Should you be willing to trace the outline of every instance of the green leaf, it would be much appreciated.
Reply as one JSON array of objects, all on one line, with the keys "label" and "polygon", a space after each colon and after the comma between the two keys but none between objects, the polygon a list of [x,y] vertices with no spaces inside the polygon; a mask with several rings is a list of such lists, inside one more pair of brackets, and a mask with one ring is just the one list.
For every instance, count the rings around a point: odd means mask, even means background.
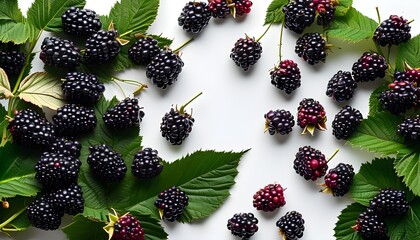
[{"label": "green leaf", "polygon": [[170,46],[172,44],[173,40],[165,37],[163,37],[160,35],[148,35],[150,36],[158,41],[158,44],[160,48],[164,48],[166,46]]},{"label": "green leaf", "polygon": [[389,217],[385,219],[388,230],[388,233],[391,239],[406,240],[417,239],[420,234],[420,198],[416,197],[410,204],[410,207],[407,213],[401,216],[395,216]]},{"label": "green leaf", "polygon": [[388,86],[388,84],[385,84],[378,87],[378,88],[374,90],[370,96],[369,101],[369,116],[373,116],[378,113],[383,111],[384,110],[381,103],[379,101],[379,95],[384,91],[389,89]]},{"label": "green leaf", "polygon": [[344,16],[347,14],[348,10],[350,10],[352,6],[353,2],[353,0],[340,0],[338,1],[339,5],[336,8],[336,10],[334,16],[339,16],[337,17]]},{"label": "green leaf", "polygon": [[396,58],[396,68],[401,71],[405,70],[405,65],[404,67],[405,62],[410,66],[414,68],[419,68],[420,66],[420,35],[418,35],[413,38],[408,41],[408,42],[400,44],[398,48],[398,50]]},{"label": "green leaf", "polygon": [[408,154],[403,157],[396,160],[395,164],[395,168],[397,172],[398,176],[402,177],[403,178],[403,182],[412,190],[414,194],[420,196],[420,150],[416,150],[418,151],[413,151],[412,153]]},{"label": "green leaf", "polygon": [[357,203],[352,203],[354,204],[349,205],[344,209],[343,209],[341,213],[338,217],[338,220],[334,229],[334,236],[335,236],[337,240],[361,240],[361,239],[357,233],[357,232],[352,229],[352,225],[353,226],[356,224],[356,220],[361,212],[365,211],[366,207],[362,205]]},{"label": "green leaf", "polygon": [[[22,210],[27,208],[27,206],[31,203],[32,199],[33,198],[23,197],[19,197],[8,198],[7,201],[9,204],[9,208],[5,209],[3,208],[1,209],[0,220],[0,224],[2,223],[11,217],[15,214],[22,211]],[[27,229],[31,225],[25,213],[26,212],[23,212],[11,222],[5,226],[6,228],[15,229],[19,231],[22,231]]]},{"label": "green leaf", "polygon": [[359,42],[363,40],[371,38],[378,25],[378,23],[366,16],[365,16],[354,8],[350,8],[345,16],[341,17],[336,17],[332,23],[327,31],[328,37],[336,38],[355,43]]},{"label": "green leaf", "polygon": [[276,24],[282,23],[284,18],[283,7],[289,3],[289,0],[273,0],[268,7],[266,13],[265,21],[264,25],[269,24],[271,23]]},{"label": "green leaf", "polygon": [[1,68],[0,69],[0,96],[1,96],[7,99],[13,96],[10,84],[9,79],[5,71]]},{"label": "green leaf", "polygon": [[16,23],[19,22],[23,22],[25,18],[24,17],[21,11],[18,6],[18,1],[16,0],[0,0],[0,22],[2,22],[11,21]]},{"label": "green leaf", "polygon": [[0,41],[3,42],[12,42],[16,44],[22,44],[26,42],[27,40],[32,41],[37,38],[39,34],[39,30],[35,29],[37,28],[29,22],[28,21],[22,22],[17,22],[8,21],[3,23],[2,24],[0,20]]},{"label": "green leaf", "polygon": [[[6,128],[8,124],[8,120],[6,119],[7,113],[7,111],[4,106],[0,103],[0,133],[2,137],[7,137],[7,132],[8,132]],[[2,142],[0,139],[0,143]]]},{"label": "green leaf", "polygon": [[116,57],[113,63],[113,67],[114,71],[123,71],[126,69],[133,68],[135,65],[133,61],[129,59],[128,54],[128,50],[130,46],[135,42],[133,41],[128,44],[122,47],[120,52]]}]

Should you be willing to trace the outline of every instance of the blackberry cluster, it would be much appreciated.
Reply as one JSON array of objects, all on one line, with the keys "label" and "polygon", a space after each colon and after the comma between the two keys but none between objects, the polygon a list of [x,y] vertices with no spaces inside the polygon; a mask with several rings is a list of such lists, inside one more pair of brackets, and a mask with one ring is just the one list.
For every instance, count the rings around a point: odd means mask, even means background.
[{"label": "blackberry cluster", "polygon": [[335,101],[340,102],[349,100],[353,97],[354,91],[357,87],[357,83],[355,81],[352,77],[351,73],[347,71],[344,71],[344,72],[340,70],[329,80],[327,88],[326,94],[328,97],[332,97]]},{"label": "blackberry cluster", "polygon": [[321,177],[325,175],[328,168],[327,161],[324,154],[320,151],[310,146],[303,146],[305,147],[300,147],[295,157],[294,164],[294,168],[297,174],[303,176],[306,180],[310,180],[314,181]]},{"label": "blackberry cluster", "polygon": [[63,138],[59,138],[50,144],[49,148],[49,152],[53,153],[62,154],[68,156],[74,157],[75,158],[79,158],[81,150],[81,144],[77,141],[70,141]]},{"label": "blackberry cluster", "polygon": [[27,216],[32,226],[45,230],[54,230],[58,229],[61,224],[61,217],[65,214],[61,211],[52,204],[49,201],[42,197],[41,197],[34,200],[27,208]]},{"label": "blackberry cluster", "polygon": [[300,103],[298,107],[297,125],[304,129],[303,133],[307,133],[305,132],[311,130],[307,128],[315,128],[321,130],[325,130],[326,128],[325,124],[327,119],[326,117],[326,113],[323,106],[317,101],[311,98],[304,98]]},{"label": "blackberry cluster", "polygon": [[372,52],[365,52],[358,60],[358,61],[353,64],[352,71],[352,75],[356,82],[364,82],[373,81],[377,78],[384,78],[386,71],[388,68],[388,64],[384,57],[375,52],[371,53]]},{"label": "blackberry cluster", "polygon": [[284,206],[286,203],[284,196],[284,191],[283,187],[279,184],[268,184],[268,185],[256,192],[253,196],[253,205],[257,210],[261,210],[266,212],[270,211],[271,212],[275,210],[280,207]]},{"label": "blackberry cluster", "polygon": [[413,85],[413,83],[403,80],[405,81],[395,81],[389,85],[390,90],[382,92],[379,96],[379,100],[384,109],[389,111],[394,114],[402,114],[413,107],[418,101],[418,97],[417,95],[418,91]]},{"label": "blackberry cluster", "polygon": [[332,21],[335,13],[337,2],[336,0],[312,0],[311,6],[312,4],[315,8],[317,15],[317,25],[328,26]]},{"label": "blackberry cluster", "polygon": [[379,216],[400,215],[404,214],[408,211],[409,205],[406,198],[404,191],[391,189],[390,188],[386,188],[380,190],[378,194],[370,201],[369,207]]},{"label": "blackberry cluster", "polygon": [[408,69],[402,72],[396,71],[394,74],[394,80],[397,81],[407,81],[411,83],[418,88],[420,87],[420,69]]},{"label": "blackberry cluster", "polygon": [[88,38],[86,42],[85,47],[84,61],[89,64],[102,64],[106,63],[111,62],[120,51],[121,47],[120,43],[116,40],[118,33],[114,30],[107,31],[103,30],[99,30]]},{"label": "blackberry cluster", "polygon": [[162,135],[167,140],[173,145],[181,145],[183,141],[187,138],[192,130],[192,127],[194,123],[194,118],[187,113],[183,113],[171,107],[171,110],[163,116],[160,128]]},{"label": "blackberry cluster", "polygon": [[104,85],[100,83],[95,75],[78,72],[70,72],[66,74],[66,75],[61,87],[63,91],[65,98],[69,100],[73,103],[84,105],[90,105],[94,103],[99,100],[105,90]]},{"label": "blackberry cluster", "polygon": [[238,39],[231,51],[230,58],[234,61],[236,65],[240,67],[245,71],[246,71],[250,68],[249,67],[257,63],[257,62],[261,57],[262,51],[262,47],[260,43],[253,38],[246,36],[246,38],[242,38]]},{"label": "blackberry cluster", "polygon": [[157,40],[152,38],[153,37],[142,37],[133,44],[128,50],[128,57],[134,62],[138,64],[146,65],[150,63],[151,61],[160,51]]},{"label": "blackberry cluster", "polygon": [[292,131],[292,127],[293,127],[295,123],[293,115],[288,111],[281,109],[283,110],[274,110],[276,111],[271,110],[263,116],[266,120],[265,125],[266,132],[268,129],[268,131],[270,135],[274,135],[275,133],[279,133],[282,135],[288,134]]},{"label": "blackberry cluster", "polygon": [[96,127],[97,121],[94,110],[81,106],[74,104],[67,104],[62,107],[57,109],[57,113],[52,118],[55,125],[56,132],[61,136],[76,137],[91,131]]},{"label": "blackberry cluster", "polygon": [[184,65],[184,63],[178,54],[169,49],[164,49],[157,54],[146,67],[146,75],[152,82],[155,86],[162,89],[166,89],[170,85],[177,81],[178,76],[181,72]]},{"label": "blackberry cluster", "polygon": [[292,61],[294,60],[284,60],[279,63],[279,65],[272,70],[270,72],[271,80],[271,84],[275,86],[277,88],[281,90],[283,90],[288,94],[290,94],[295,90],[301,86],[301,77],[300,70],[297,65],[297,64]]},{"label": "blackberry cluster", "polygon": [[258,230],[258,219],[251,213],[236,213],[228,220],[227,224],[227,228],[231,231],[232,235],[239,237],[244,240],[251,238]]},{"label": "blackberry cluster", "polygon": [[75,183],[68,186],[52,192],[46,193],[46,197],[51,204],[65,213],[71,215],[75,215],[84,212],[84,202],[83,193],[81,187]]},{"label": "blackberry cluster", "polygon": [[47,65],[58,68],[74,69],[76,67],[80,65],[80,61],[81,57],[80,54],[80,50],[76,47],[75,47],[73,42],[56,37],[46,37],[43,41],[41,46],[40,59]]},{"label": "blackberry cluster", "polygon": [[334,120],[332,121],[333,135],[338,139],[348,139],[355,130],[360,124],[363,120],[363,117],[359,110],[355,109],[350,106],[347,105],[342,108],[335,116]]},{"label": "blackberry cluster", "polygon": [[210,0],[208,6],[208,8],[214,18],[221,18],[221,19],[225,18],[230,15],[230,9],[226,0]]},{"label": "blackberry cluster", "polygon": [[317,63],[321,62],[325,62],[327,55],[326,51],[327,47],[327,43],[323,37],[318,33],[307,33],[302,36],[296,41],[295,52],[300,57],[311,65],[319,64]]},{"label": "blackberry cluster", "polygon": [[124,177],[127,170],[126,164],[122,158],[121,154],[118,153],[112,150],[109,146],[105,144],[93,146],[89,147],[90,153],[87,159],[87,163],[88,163],[92,172],[99,178],[103,180],[110,181],[115,181],[113,182],[121,181]]},{"label": "blackberry cluster", "polygon": [[65,33],[78,36],[88,36],[95,33],[101,29],[102,25],[99,16],[95,11],[87,9],[82,9],[75,7],[71,7],[61,16],[62,22],[62,27]]},{"label": "blackberry cluster", "polygon": [[128,128],[136,126],[140,126],[139,125],[141,121],[144,116],[144,112],[141,109],[138,104],[138,99],[134,98],[127,98],[122,101],[113,107],[107,110],[103,116],[103,120],[106,126],[115,129],[121,129]]},{"label": "blackberry cluster", "polygon": [[251,8],[253,4],[252,1],[248,0],[235,0],[233,1],[235,4],[235,15],[238,16],[243,16],[250,13],[251,12]]},{"label": "blackberry cluster", "polygon": [[349,164],[340,163],[334,168],[329,170],[324,179],[326,189],[323,191],[331,191],[331,192],[334,197],[343,196],[348,192],[353,182],[353,178],[355,174],[353,166]]},{"label": "blackberry cluster", "polygon": [[379,217],[372,209],[368,208],[365,212],[363,212],[359,215],[355,226],[353,226],[353,229],[358,232],[358,233],[363,240],[388,240],[389,238],[387,235],[387,228],[382,218]]},{"label": "blackberry cluster", "polygon": [[297,240],[297,239],[302,237],[305,227],[304,229],[304,224],[305,222],[300,213],[295,211],[290,211],[292,212],[288,212],[283,216],[276,222],[276,226],[280,229],[280,233],[283,235],[283,239],[292,240]]},{"label": "blackberry cluster", "polygon": [[144,240],[144,231],[142,227],[141,226],[140,221],[130,214],[127,214],[118,219],[118,220],[114,225],[113,235],[112,236],[110,240]]},{"label": "blackberry cluster", "polygon": [[309,26],[314,22],[315,18],[315,10],[312,6],[310,8],[311,0],[298,0],[289,3],[283,8],[283,12],[285,16],[284,23],[284,27],[293,31],[297,33],[302,33],[305,28]]},{"label": "blackberry cluster", "polygon": [[208,24],[209,21],[212,16],[210,11],[208,8],[207,3],[203,2],[196,2],[190,1],[184,6],[180,15],[178,19],[178,25],[182,27],[184,31],[193,33],[197,34],[203,31],[204,27]]},{"label": "blackberry cluster", "polygon": [[159,210],[162,219],[165,219],[173,223],[179,216],[183,214],[184,210],[188,205],[189,198],[186,194],[177,187],[174,186],[160,193],[154,204]]},{"label": "blackberry cluster", "polygon": [[382,46],[391,45],[398,45],[403,42],[407,42],[411,38],[409,22],[408,20],[396,15],[392,15],[380,24],[377,28],[374,34],[373,38],[376,43]]},{"label": "blackberry cluster", "polygon": [[14,51],[8,52],[0,51],[0,68],[1,68],[5,71],[8,76],[16,75],[16,74],[20,73],[25,63],[25,54],[19,51]]},{"label": "blackberry cluster", "polygon": [[398,125],[397,133],[400,135],[404,136],[407,140],[419,140],[420,138],[420,115],[416,115],[415,117],[411,118],[407,118]]},{"label": "blackberry cluster", "polygon": [[134,159],[132,165],[132,174],[137,177],[142,178],[150,178],[154,177],[158,175],[162,172],[163,168],[163,164],[162,166],[161,161],[162,160],[158,155],[158,151],[151,148],[144,148],[143,150],[138,153],[135,154]]}]

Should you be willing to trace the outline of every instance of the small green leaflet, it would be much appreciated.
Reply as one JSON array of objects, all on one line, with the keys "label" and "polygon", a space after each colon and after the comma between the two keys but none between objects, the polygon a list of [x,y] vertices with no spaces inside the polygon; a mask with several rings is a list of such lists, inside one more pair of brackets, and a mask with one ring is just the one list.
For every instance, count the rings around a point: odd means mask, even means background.
[{"label": "small green leaflet", "polygon": [[406,43],[403,43],[399,45],[396,59],[396,68],[401,71],[405,70],[405,63],[406,63],[413,68],[419,68],[420,66],[420,35],[417,35]]},{"label": "small green leaflet", "polygon": [[360,236],[352,228],[356,223],[356,219],[357,219],[360,213],[366,210],[366,207],[358,203],[354,203],[350,205],[349,205],[344,209],[343,209],[341,213],[338,217],[338,220],[334,229],[334,236],[335,236],[337,240],[361,240]]},{"label": "small green leaflet", "polygon": [[283,7],[289,3],[289,0],[273,0],[267,9],[264,25],[273,23],[274,24],[279,24],[283,22],[284,15],[283,11]]},{"label": "small green leaflet", "polygon": [[395,168],[397,172],[398,176],[404,177],[403,178],[403,182],[418,196],[420,196],[420,150],[417,146],[417,149],[414,151],[396,160],[395,164]]},{"label": "small green leaflet", "polygon": [[345,16],[347,13],[349,9],[351,9],[353,2],[353,0],[339,0],[338,3],[339,4],[336,8],[335,15],[333,15],[337,17],[341,16]]},{"label": "small green leaflet", "polygon": [[382,92],[389,89],[388,86],[388,84],[385,84],[378,87],[378,88],[374,90],[370,96],[369,101],[369,116],[373,116],[378,113],[383,111],[384,110],[380,102],[379,101],[379,97]]},{"label": "small green leaflet", "polygon": [[407,213],[402,216],[396,216],[390,217],[385,219],[389,234],[390,239],[407,240],[417,239],[420,234],[420,198],[416,197],[411,203],[410,201],[410,207]]},{"label": "small green leaflet", "polygon": [[5,71],[1,68],[0,69],[0,96],[2,96],[7,99],[13,96],[11,88],[8,77]]}]

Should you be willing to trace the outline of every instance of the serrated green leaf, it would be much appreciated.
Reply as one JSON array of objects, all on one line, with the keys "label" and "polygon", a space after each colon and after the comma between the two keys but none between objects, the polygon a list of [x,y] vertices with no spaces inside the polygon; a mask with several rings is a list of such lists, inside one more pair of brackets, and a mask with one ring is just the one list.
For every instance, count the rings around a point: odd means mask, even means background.
[{"label": "serrated green leaf", "polygon": [[404,182],[414,194],[420,196],[420,150],[416,150],[418,151],[413,151],[412,153],[408,154],[403,157],[396,160],[395,164],[395,168],[397,172],[398,176],[402,177]]},{"label": "serrated green leaf", "polygon": [[414,68],[419,68],[420,66],[420,35],[417,35],[406,43],[403,43],[398,46],[398,50],[396,58],[396,68],[401,71],[405,70],[404,66],[405,62],[409,65]]},{"label": "serrated green leaf", "polygon": [[341,16],[345,16],[347,13],[349,9],[351,9],[353,2],[353,0],[340,0],[338,1],[339,5],[336,8],[336,10],[334,14],[334,16],[340,17]]},{"label": "serrated green leaf", "polygon": [[0,69],[0,96],[2,96],[6,98],[7,99],[13,96],[12,91],[10,85],[9,79],[5,71],[1,68]]},{"label": "serrated green leaf", "polygon": [[266,13],[265,21],[264,25],[273,23],[274,24],[278,24],[282,23],[284,18],[283,7],[289,3],[289,0],[273,0],[268,7]]},{"label": "serrated green leaf", "polygon": [[335,226],[334,231],[334,236],[335,236],[337,240],[361,240],[360,236],[351,228],[356,224],[356,219],[357,219],[360,213],[366,210],[366,207],[362,205],[357,203],[352,203],[354,204],[349,205],[344,209],[343,209],[341,213],[338,217],[338,220]]},{"label": "serrated green leaf", "polygon": [[373,116],[378,113],[384,111],[384,110],[381,103],[379,101],[379,95],[384,91],[389,89],[388,86],[388,84],[384,84],[375,89],[370,96],[369,101],[369,116]]},{"label": "serrated green leaf", "polygon": [[407,213],[401,216],[394,216],[386,218],[385,219],[386,224],[388,229],[388,232],[390,239],[407,240],[417,239],[420,234],[420,198],[417,198],[410,202],[410,207]]},{"label": "serrated green leaf", "polygon": [[[24,210],[31,203],[32,199],[33,198],[23,197],[22,197],[18,196],[20,197],[15,197],[6,199],[9,204],[9,208],[5,209],[1,209],[0,220],[0,224],[2,223],[11,217],[15,214]],[[26,212],[23,212],[11,222],[5,226],[3,227],[10,229],[15,229],[19,231],[22,231],[27,229],[31,225],[25,213]]]},{"label": "serrated green leaf", "polygon": [[410,220],[407,225],[407,239],[415,239],[419,237],[420,235],[420,199],[418,196],[414,201],[410,202],[410,208],[408,213],[407,213]]},{"label": "serrated green leaf", "polygon": [[0,22],[6,21],[19,22],[23,22],[25,19],[20,9],[19,10],[18,1],[16,0],[0,0]]},{"label": "serrated green leaf", "polygon": [[165,37],[163,37],[160,35],[155,35],[151,34],[153,35],[148,35],[150,36],[158,41],[158,44],[160,48],[165,48],[163,47],[170,46],[172,44],[173,40]]},{"label": "serrated green leaf", "polygon": [[135,66],[134,62],[129,59],[128,54],[128,49],[134,41],[132,41],[132,42],[122,47],[121,51],[120,52],[116,57],[113,63],[113,67],[114,71],[123,71],[126,69],[132,68]]},{"label": "serrated green leaf", "polygon": [[22,44],[26,42],[27,40],[31,41],[37,38],[39,32],[34,25],[27,21],[25,22],[16,22],[9,21],[2,23],[0,21],[0,41],[3,42],[12,42],[16,44]]},{"label": "serrated green leaf", "polygon": [[337,38],[342,40],[351,42],[355,43],[372,37],[375,30],[378,25],[378,23],[366,16],[365,16],[354,8],[350,8],[347,12],[345,16],[341,17],[336,17],[328,29],[327,32],[328,37]]}]

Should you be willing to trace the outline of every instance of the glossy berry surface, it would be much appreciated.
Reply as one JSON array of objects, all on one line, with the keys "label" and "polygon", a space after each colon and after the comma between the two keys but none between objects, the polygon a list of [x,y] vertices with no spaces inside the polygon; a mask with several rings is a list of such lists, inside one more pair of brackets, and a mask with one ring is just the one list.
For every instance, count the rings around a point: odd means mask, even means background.
[{"label": "glossy berry surface", "polygon": [[314,181],[324,176],[328,168],[327,161],[324,154],[320,151],[310,146],[305,146],[299,148],[298,152],[296,153],[293,167],[297,173],[305,178],[305,180],[310,180]]},{"label": "glossy berry surface", "polygon": [[335,168],[330,169],[324,178],[325,185],[331,192],[334,197],[344,196],[349,190],[353,182],[353,178],[355,174],[354,169],[352,165],[343,163],[339,163]]},{"label": "glossy berry surface", "polygon": [[121,49],[120,43],[116,40],[117,36],[117,32],[114,30],[107,31],[103,30],[99,30],[99,31],[90,36],[87,40],[85,45],[84,62],[90,64],[101,64],[108,63],[114,60],[114,59]]},{"label": "glossy berry surface", "polygon": [[163,137],[169,142],[173,145],[181,145],[184,140],[188,137],[192,129],[194,122],[194,118],[187,113],[181,113],[173,108],[162,117],[162,121],[160,126],[160,130]]},{"label": "glossy berry surface", "polygon": [[25,64],[26,59],[24,53],[19,51],[9,51],[11,52],[0,51],[0,68],[1,68],[5,71],[8,76],[11,76],[19,74]]},{"label": "glossy berry surface", "polygon": [[295,49],[296,54],[309,64],[312,65],[318,64],[320,62],[325,62],[327,55],[326,48],[327,50],[327,43],[323,37],[318,33],[307,33],[297,39]]},{"label": "glossy berry surface", "polygon": [[356,225],[352,227],[359,235],[363,240],[388,240],[389,238],[387,235],[387,228],[383,219],[376,214],[372,209],[368,208],[367,210],[361,213],[358,217],[356,221]]},{"label": "glossy berry surface", "polygon": [[386,71],[388,68],[388,63],[384,57],[375,52],[365,52],[358,60],[358,61],[353,64],[352,71],[352,75],[356,82],[364,82],[373,81],[378,78],[384,78]]},{"label": "glossy berry surface", "polygon": [[246,71],[250,68],[249,67],[257,63],[257,62],[261,57],[262,52],[262,48],[261,44],[254,39],[247,36],[248,37],[238,39],[231,51],[230,57],[238,67],[239,67],[243,70]]},{"label": "glossy berry surface", "polygon": [[329,26],[329,25],[333,20],[336,8],[336,6],[339,3],[335,0],[312,0],[312,2],[310,6],[315,8],[317,24],[320,25],[325,26]]},{"label": "glossy berry surface", "polygon": [[128,50],[128,57],[134,62],[138,64],[147,65],[160,51],[157,40],[152,38],[153,37],[142,37],[133,44]]},{"label": "glossy berry surface", "polygon": [[304,129],[304,134],[308,128],[315,128],[321,130],[325,130],[326,117],[326,113],[323,106],[317,101],[311,98],[304,98],[299,104],[298,108],[297,125]]},{"label": "glossy berry surface", "polygon": [[64,138],[57,138],[55,141],[50,144],[49,148],[49,152],[55,153],[62,154],[66,156],[70,156],[75,158],[79,158],[81,150],[81,146],[80,142],[68,140]]},{"label": "glossy berry surface", "polygon": [[158,151],[151,148],[144,148],[143,150],[135,154],[134,159],[132,165],[132,174],[137,177],[142,178],[150,178],[154,177],[158,175],[162,172],[163,168],[163,166],[161,163],[162,159],[158,156]]},{"label": "glossy berry surface", "polygon": [[127,167],[120,153],[118,153],[113,150],[109,146],[105,144],[97,145],[89,147],[90,154],[87,159],[87,163],[88,163],[92,173],[101,180],[118,182],[123,179],[127,170]]},{"label": "glossy berry surface", "polygon": [[340,69],[329,81],[327,87],[326,95],[329,97],[332,97],[335,101],[340,102],[349,100],[353,97],[355,89],[357,88],[357,84],[353,78],[350,72],[346,71],[341,71]]},{"label": "glossy berry surface", "polygon": [[54,205],[58,208],[64,211],[64,213],[71,215],[75,215],[84,212],[84,201],[82,188],[76,183],[70,185],[48,193],[46,195],[50,203]]},{"label": "glossy berry surface", "polygon": [[46,37],[43,41],[41,47],[41,51],[39,57],[46,65],[58,68],[74,69],[76,67],[80,65],[80,60],[81,58],[80,51],[74,44],[74,43],[68,40],[62,39],[58,37]]},{"label": "glossy berry surface", "polygon": [[399,215],[405,214],[409,210],[409,205],[406,199],[406,196],[404,191],[389,188],[385,188],[380,190],[376,196],[371,200],[369,206],[374,212],[380,216]]},{"label": "glossy berry surface", "polygon": [[114,229],[113,234],[111,238],[111,240],[144,240],[144,235],[145,233],[141,225],[139,220],[131,214],[127,214],[118,219],[118,220],[114,225]]},{"label": "glossy berry surface", "polygon": [[283,216],[276,222],[276,226],[280,229],[280,234],[283,235],[283,239],[290,240],[296,240],[302,237],[305,228],[304,225],[305,222],[303,218],[302,219],[302,214],[296,211],[290,211],[292,212],[288,212]]},{"label": "glossy berry surface", "polygon": [[108,109],[102,117],[104,122],[106,126],[115,129],[123,129],[138,126],[142,120],[145,114],[141,111],[141,107],[139,106],[138,99],[134,98],[126,98],[120,102],[112,108]]},{"label": "glossy berry surface", "polygon": [[282,135],[289,134],[292,130],[292,128],[295,124],[294,118],[292,114],[288,111],[287,111],[283,109],[281,110],[271,110],[265,114],[264,115],[265,120],[266,118],[265,127],[266,131],[268,131],[270,135],[274,135],[274,134],[278,133]]},{"label": "glossy berry surface", "polygon": [[298,1],[289,2],[282,10],[285,16],[284,27],[295,32],[299,34],[302,33],[305,28],[309,26],[314,22],[315,18],[315,10],[312,6],[310,8],[311,0],[296,0]]},{"label": "glossy berry surface", "polygon": [[55,127],[57,134],[63,136],[76,137],[82,135],[91,131],[96,127],[97,121],[96,116],[94,110],[81,106],[74,104],[67,104],[62,107],[57,109],[57,113],[52,117]]},{"label": "glossy berry surface", "polygon": [[284,191],[283,187],[279,184],[268,184],[268,185],[256,192],[253,196],[253,205],[257,210],[261,210],[267,212],[271,212],[285,205],[286,203],[284,195]]},{"label": "glossy berry surface", "polygon": [[61,219],[63,215],[63,212],[52,204],[46,199],[41,197],[32,201],[27,208],[27,216],[32,226],[45,230],[55,230],[59,228],[61,224]]},{"label": "glossy berry surface", "polygon": [[71,72],[67,73],[61,86],[63,92],[66,99],[73,103],[79,104],[87,106],[92,104],[99,100],[105,90],[105,88],[103,84],[99,82],[98,78],[94,75],[80,72]]},{"label": "glossy berry surface", "polygon": [[420,115],[416,115],[415,117],[409,117],[404,119],[398,126],[397,132],[398,134],[403,136],[408,140],[419,140],[420,138]]},{"label": "glossy berry surface", "polygon": [[209,9],[211,13],[214,18],[219,18],[223,19],[230,15],[230,8],[226,0],[210,0],[208,5],[208,9]]},{"label": "glossy berry surface", "polygon": [[399,45],[400,43],[407,42],[411,37],[410,31],[411,27],[408,20],[396,15],[392,15],[380,24],[377,28],[374,34],[373,38],[376,43],[382,46],[393,45]]},{"label": "glossy berry surface", "polygon": [[146,68],[146,75],[152,82],[155,86],[162,89],[166,89],[166,88],[174,83],[178,80],[178,76],[181,72],[184,65],[184,63],[178,54],[169,49],[164,49],[158,54],[153,58]]},{"label": "glossy berry surface", "polygon": [[188,206],[189,200],[188,196],[182,191],[178,187],[172,186],[174,187],[169,188],[160,193],[154,204],[158,209],[160,213],[162,219],[165,219],[171,222],[175,222],[178,217],[184,213],[184,209]]},{"label": "glossy berry surface", "polygon": [[232,1],[235,5],[235,10],[236,16],[244,16],[250,13],[251,12],[251,8],[253,4],[252,1],[248,0],[234,0]]},{"label": "glossy berry surface", "polygon": [[355,109],[350,106],[346,105],[336,114],[332,123],[333,135],[338,139],[348,139],[353,133],[363,120],[363,117],[359,110]]},{"label": "glossy berry surface", "polygon": [[62,22],[62,27],[64,32],[68,34],[79,36],[88,36],[100,30],[102,26],[102,24],[98,14],[97,15],[95,11],[87,9],[83,9],[75,7],[71,7],[61,16]]},{"label": "glossy berry surface", "polygon": [[212,15],[208,8],[207,3],[203,2],[196,2],[190,1],[184,6],[178,19],[178,25],[181,26],[184,31],[193,33],[197,34],[203,31],[205,27],[208,23]]},{"label": "glossy berry surface", "polygon": [[379,95],[379,100],[383,108],[394,114],[401,114],[412,108],[418,101],[417,90],[412,83],[404,80],[405,81],[395,81],[389,85],[390,90],[386,90]]},{"label": "glossy berry surface", "polygon": [[236,213],[228,220],[227,224],[227,228],[231,231],[232,235],[239,237],[244,240],[251,238],[258,230],[258,219],[251,213]]},{"label": "glossy berry surface", "polygon": [[287,94],[291,94],[294,91],[301,86],[301,78],[300,69],[299,69],[297,64],[292,60],[282,60],[274,69],[270,71],[271,80],[271,84],[273,85],[277,88],[281,90],[284,90]]}]

